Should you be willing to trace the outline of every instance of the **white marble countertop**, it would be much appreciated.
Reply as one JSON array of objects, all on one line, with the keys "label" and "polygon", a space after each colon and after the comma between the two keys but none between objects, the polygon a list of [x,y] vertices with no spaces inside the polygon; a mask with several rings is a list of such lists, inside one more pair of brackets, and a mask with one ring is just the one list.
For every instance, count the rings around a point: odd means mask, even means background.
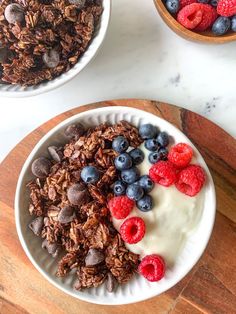
[{"label": "white marble countertop", "polygon": [[201,114],[218,124],[232,135],[236,137],[236,99],[235,84],[236,62],[236,42],[224,45],[216,46],[204,45],[188,42],[174,34],[164,23],[159,16],[151,0],[113,0],[113,6],[110,26],[103,46],[94,60],[72,81],[57,90],[39,96],[22,99],[14,99],[0,98],[0,161],[4,158],[7,154],[25,135],[44,122],[56,115],[73,107],[92,102],[109,99],[126,98],[143,98],[159,100],[175,104],[184,107]]}]

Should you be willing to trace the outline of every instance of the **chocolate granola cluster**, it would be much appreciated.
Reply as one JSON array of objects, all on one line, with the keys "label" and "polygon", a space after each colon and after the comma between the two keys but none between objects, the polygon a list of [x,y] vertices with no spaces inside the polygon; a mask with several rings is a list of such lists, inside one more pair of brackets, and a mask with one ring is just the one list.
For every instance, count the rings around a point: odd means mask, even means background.
[{"label": "chocolate granola cluster", "polygon": [[102,0],[1,0],[0,13],[0,82],[5,83],[25,85],[35,85],[44,81],[52,80],[54,78],[67,71],[75,64],[86,49],[91,40],[102,13]]},{"label": "chocolate granola cluster", "polygon": [[[125,246],[119,234],[114,228],[111,221],[110,213],[106,204],[113,195],[112,185],[117,179],[117,172],[114,166],[113,161],[117,154],[111,147],[112,140],[119,135],[126,137],[132,147],[138,147],[142,141],[136,128],[124,121],[113,125],[102,124],[97,127],[84,130],[83,125],[71,125],[65,130],[65,134],[70,138],[68,143],[63,147],[50,146],[48,149],[51,159],[41,157],[35,160],[32,165],[32,172],[37,178],[28,184],[30,191],[30,204],[29,208],[30,214],[37,217],[29,224],[32,231],[43,239],[42,246],[54,257],[63,252],[64,256],[59,260],[57,275],[64,276],[74,268],[77,268],[77,277],[74,286],[78,290],[91,287],[96,287],[106,281],[107,291],[112,291],[117,283],[124,283],[130,280],[139,265],[139,256],[129,251]],[[81,171],[86,166],[94,166],[99,172],[99,180],[92,184],[85,184],[81,179]]]}]

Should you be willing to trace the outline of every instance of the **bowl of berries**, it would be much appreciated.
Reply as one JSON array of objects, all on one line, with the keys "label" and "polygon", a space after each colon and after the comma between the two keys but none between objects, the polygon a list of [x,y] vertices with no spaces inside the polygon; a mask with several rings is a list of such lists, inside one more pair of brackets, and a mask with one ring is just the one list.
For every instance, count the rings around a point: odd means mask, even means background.
[{"label": "bowl of berries", "polygon": [[66,293],[80,299],[97,304],[124,304],[136,302],[161,294],[179,282],[192,268],[200,258],[209,240],[214,223],[216,206],[214,185],[208,168],[201,155],[191,141],[178,129],[166,121],[152,114],[133,108],[116,106],[85,111],[65,120],[50,131],[38,142],[25,162],[19,177],[15,199],[15,216],[18,235],[25,252],[38,271],[51,283]]},{"label": "bowl of berries", "polygon": [[175,33],[188,40],[198,42],[202,42],[216,44],[230,42],[236,40],[236,2],[225,0],[154,0],[157,10],[164,21]]}]

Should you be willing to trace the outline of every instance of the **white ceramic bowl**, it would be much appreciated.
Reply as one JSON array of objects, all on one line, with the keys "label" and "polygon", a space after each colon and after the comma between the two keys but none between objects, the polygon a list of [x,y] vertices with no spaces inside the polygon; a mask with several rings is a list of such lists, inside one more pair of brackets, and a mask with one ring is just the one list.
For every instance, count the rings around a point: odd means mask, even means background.
[{"label": "white ceramic bowl", "polygon": [[[198,151],[185,135],[170,123],[152,114],[139,110],[126,107],[105,107],[98,109],[92,110],[78,114],[62,122],[45,135],[34,148],[25,163],[20,174],[17,186],[15,201],[15,214],[17,230],[20,241],[26,253],[33,264],[44,277],[54,285],[63,291],[77,298],[90,302],[100,304],[126,304],[141,301],[160,294],[172,287],[182,279],[192,268],[201,256],[207,244],[211,234],[214,222],[216,209],[215,192],[213,181],[209,169]],[[40,156],[47,156],[47,147],[50,145],[57,145],[65,142],[63,132],[66,127],[72,123],[81,122],[86,126],[97,125],[103,122],[115,123],[123,119],[137,126],[147,122],[156,125],[173,136],[176,142],[185,142],[191,144],[198,162],[205,170],[208,178],[205,190],[205,201],[201,219],[195,232],[187,239],[186,244],[177,259],[173,268],[167,270],[165,277],[160,282],[152,283],[147,281],[141,276],[137,275],[127,284],[120,286],[115,293],[108,293],[103,285],[98,288],[87,289],[82,292],[73,290],[72,286],[75,279],[72,273],[64,278],[58,278],[55,276],[57,265],[57,260],[53,259],[46,251],[41,248],[41,244],[42,240],[34,235],[27,227],[32,219],[28,211],[29,193],[26,188],[26,183],[33,178],[31,171],[31,165],[34,159]]]},{"label": "white ceramic bowl", "polygon": [[0,97],[16,97],[14,98],[33,96],[44,93],[59,87],[68,82],[84,69],[89,62],[94,58],[104,39],[107,31],[110,18],[111,10],[111,0],[102,0],[103,6],[103,12],[101,16],[100,22],[96,27],[94,35],[88,47],[84,53],[80,58],[76,64],[67,72],[62,74],[54,79],[34,86],[24,87],[18,85],[4,84],[0,84]]}]

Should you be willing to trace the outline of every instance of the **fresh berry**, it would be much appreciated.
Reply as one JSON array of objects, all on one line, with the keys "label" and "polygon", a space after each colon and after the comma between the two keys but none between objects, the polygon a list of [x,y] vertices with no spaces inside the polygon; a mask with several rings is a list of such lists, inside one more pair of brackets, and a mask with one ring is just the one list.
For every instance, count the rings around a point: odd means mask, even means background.
[{"label": "fresh berry", "polygon": [[152,151],[156,151],[158,149],[159,145],[156,139],[149,139],[145,141],[144,145],[147,150]]},{"label": "fresh berry", "polygon": [[202,11],[201,4],[199,3],[193,3],[191,4],[186,6],[180,10],[177,16],[177,18],[178,22],[186,28],[189,29],[193,29],[198,25],[199,25],[202,20],[203,13]]},{"label": "fresh berry", "polygon": [[236,32],[236,15],[234,15],[231,19],[231,30],[235,32]]},{"label": "fresh berry", "polygon": [[91,184],[95,183],[99,180],[100,176],[99,172],[97,168],[93,166],[87,166],[83,168],[81,172],[81,177],[83,181],[87,184]]},{"label": "fresh berry", "polygon": [[175,183],[177,174],[175,173],[177,172],[175,167],[171,162],[167,161],[159,161],[159,162],[155,164],[150,168],[149,173],[150,178],[156,183],[160,183],[159,184],[167,187]]},{"label": "fresh berry", "polygon": [[138,148],[134,148],[136,149],[132,149],[129,153],[129,154],[131,157],[134,165],[137,165],[142,163],[144,159],[144,154],[142,150]]},{"label": "fresh berry", "polygon": [[176,14],[178,11],[180,6],[179,1],[180,0],[167,0],[165,4],[166,7],[168,11],[172,14]]},{"label": "fresh berry", "polygon": [[128,197],[129,198],[133,200],[137,201],[142,198],[144,194],[144,190],[143,189],[140,185],[135,182],[135,183],[132,184],[128,186],[126,190],[126,194]]},{"label": "fresh berry", "polygon": [[169,142],[169,137],[167,133],[165,132],[160,132],[158,136],[157,137],[157,141],[159,144],[159,146],[164,147],[168,146]]},{"label": "fresh berry", "polygon": [[217,12],[220,16],[229,17],[234,15],[235,13],[236,15],[236,0],[219,0],[218,3],[217,8]]},{"label": "fresh berry", "polygon": [[202,20],[194,30],[199,31],[204,31],[210,27],[211,27],[214,22],[218,16],[215,8],[214,8],[210,5],[206,4],[202,4],[202,9],[203,15]]},{"label": "fresh berry", "polygon": [[157,133],[157,128],[151,124],[144,124],[139,127],[139,135],[140,135],[142,139],[148,139],[156,137]]},{"label": "fresh berry", "polygon": [[221,17],[218,17],[212,26],[212,31],[215,35],[219,36],[224,34],[230,29],[231,23],[230,19],[227,17],[219,16]]},{"label": "fresh berry", "polygon": [[180,0],[180,9],[181,9],[186,6],[190,4],[195,3],[198,1],[196,0]]},{"label": "fresh berry", "polygon": [[128,184],[131,184],[138,180],[140,176],[140,173],[137,167],[132,167],[132,168],[125,170],[124,169],[121,173],[121,179]]},{"label": "fresh berry", "polygon": [[161,156],[160,156],[159,152],[155,151],[157,152],[153,152],[149,154],[148,159],[150,163],[154,164],[161,160]]},{"label": "fresh berry", "polygon": [[121,154],[115,158],[114,164],[115,164],[116,169],[121,170],[119,171],[123,170],[128,169],[132,167],[132,159],[128,153],[123,153]]},{"label": "fresh berry", "polygon": [[173,146],[172,146],[168,155],[168,160],[178,167],[183,167],[187,166],[190,162],[192,158],[193,154],[193,150],[192,149],[188,144],[184,143],[179,143]]},{"label": "fresh berry", "polygon": [[168,149],[165,147],[161,147],[158,151],[158,152],[160,156],[161,160],[167,160],[168,154]]},{"label": "fresh berry", "polygon": [[124,195],[126,191],[126,187],[127,187],[125,183],[123,181],[119,180],[115,182],[114,185],[113,190],[115,195],[117,196]]},{"label": "fresh berry", "polygon": [[178,178],[175,184],[177,189],[181,192],[189,196],[195,196],[201,189],[205,181],[205,175],[204,171],[200,166],[196,165],[190,165],[184,169],[178,174]]},{"label": "fresh berry", "polygon": [[141,241],[145,234],[145,230],[146,230],[145,224],[142,218],[138,217],[133,217],[126,219],[123,223],[120,228],[120,233],[122,238],[124,242],[126,242],[130,244],[134,244],[140,241]]},{"label": "fresh berry", "polygon": [[128,148],[129,147],[129,143],[127,139],[126,138],[122,136],[119,136],[115,138],[112,143],[112,147],[116,152],[121,153],[125,152]]},{"label": "fresh berry", "polygon": [[137,204],[138,209],[144,212],[150,211],[152,209],[153,205],[153,200],[151,196],[149,195],[145,195],[139,200],[138,200],[136,204]]},{"label": "fresh berry", "polygon": [[218,0],[211,0],[210,2],[211,6],[216,7],[217,7],[218,3]]},{"label": "fresh berry", "polygon": [[144,175],[139,179],[138,183],[144,190],[144,191],[148,193],[149,192],[153,189],[154,185],[153,181],[151,179],[148,175]]},{"label": "fresh berry", "polygon": [[140,274],[144,276],[147,280],[153,282],[161,280],[164,276],[165,272],[165,263],[162,257],[156,254],[152,254],[144,257],[141,262],[138,269]]},{"label": "fresh berry", "polygon": [[123,219],[125,218],[129,215],[133,208],[135,203],[133,202],[135,201],[131,200],[126,196],[115,196],[117,197],[113,197],[108,203],[108,207],[111,213],[111,215],[117,219]]}]

